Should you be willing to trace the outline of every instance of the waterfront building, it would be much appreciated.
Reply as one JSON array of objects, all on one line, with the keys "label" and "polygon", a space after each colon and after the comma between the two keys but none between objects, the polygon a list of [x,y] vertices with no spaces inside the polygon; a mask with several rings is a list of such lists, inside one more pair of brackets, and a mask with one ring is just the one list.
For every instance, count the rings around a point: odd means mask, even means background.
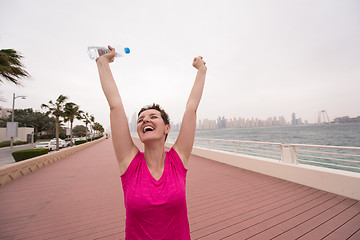
[{"label": "waterfront building", "polygon": [[295,113],[292,113],[292,116],[291,125],[302,125],[303,123],[302,122],[302,118],[296,118],[296,117]]},{"label": "waterfront building", "polygon": [[[197,129],[211,129],[234,128],[247,128],[260,127],[283,126],[288,124],[283,116],[277,117],[276,116],[267,118],[266,120],[262,120],[257,118],[246,119],[242,118],[232,118],[228,119],[223,116],[224,117],[218,117],[216,121],[214,120],[205,119],[201,120],[198,120]],[[301,122],[300,118],[297,122]]]},{"label": "waterfront building", "polygon": [[297,125],[296,117],[295,113],[292,113],[292,116],[291,125]]},{"label": "waterfront building", "polygon": [[334,122],[337,123],[353,123],[360,122],[360,116],[352,118],[351,118],[348,116],[344,116],[342,117],[338,117],[334,119]]}]

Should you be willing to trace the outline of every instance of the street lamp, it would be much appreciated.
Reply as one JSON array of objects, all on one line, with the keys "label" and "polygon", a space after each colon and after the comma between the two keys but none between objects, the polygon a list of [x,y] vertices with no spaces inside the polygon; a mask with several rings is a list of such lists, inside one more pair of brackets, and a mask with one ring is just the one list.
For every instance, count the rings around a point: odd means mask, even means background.
[{"label": "street lamp", "polygon": [[[26,96],[15,96],[15,93],[13,93],[13,98],[12,113],[12,122],[14,122],[14,115],[15,99],[17,98],[26,99]],[[11,147],[13,147],[14,138],[12,135],[11,140]]]}]

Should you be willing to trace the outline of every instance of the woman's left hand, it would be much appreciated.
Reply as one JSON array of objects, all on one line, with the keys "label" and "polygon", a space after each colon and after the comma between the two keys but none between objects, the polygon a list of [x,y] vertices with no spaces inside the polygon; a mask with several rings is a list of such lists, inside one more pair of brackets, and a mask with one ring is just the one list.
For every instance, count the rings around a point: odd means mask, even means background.
[{"label": "woman's left hand", "polygon": [[203,57],[199,56],[197,57],[195,57],[193,61],[193,66],[198,70],[205,70],[205,71],[207,70],[206,63],[203,59]]}]

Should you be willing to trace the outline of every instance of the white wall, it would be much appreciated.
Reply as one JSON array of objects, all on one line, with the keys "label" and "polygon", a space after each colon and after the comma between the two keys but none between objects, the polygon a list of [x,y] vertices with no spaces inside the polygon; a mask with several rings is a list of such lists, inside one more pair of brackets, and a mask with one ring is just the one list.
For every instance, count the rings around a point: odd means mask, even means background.
[{"label": "white wall", "polygon": [[[34,128],[26,127],[19,127],[18,130],[18,137],[16,137],[14,138],[14,142],[19,141],[27,141],[27,134],[32,134],[34,132]],[[0,128],[0,142],[6,141],[10,141],[10,137],[7,137],[6,134],[6,128]]]}]

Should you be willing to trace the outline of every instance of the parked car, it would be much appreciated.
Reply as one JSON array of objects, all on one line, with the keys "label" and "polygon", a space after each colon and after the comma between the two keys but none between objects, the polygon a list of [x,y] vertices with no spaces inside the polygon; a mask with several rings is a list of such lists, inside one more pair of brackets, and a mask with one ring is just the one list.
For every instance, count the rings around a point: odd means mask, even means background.
[{"label": "parked car", "polygon": [[[63,148],[66,147],[66,143],[65,140],[59,138],[59,148]],[[50,142],[50,144],[55,145],[55,149],[56,147],[56,139],[52,139]]]},{"label": "parked car", "polygon": [[59,139],[59,145],[63,146],[61,147],[63,148],[67,147],[67,144],[65,140],[61,139]]},{"label": "parked car", "polygon": [[40,142],[35,145],[36,150],[37,149],[40,149],[45,148],[50,150],[48,151],[56,150],[56,141],[55,144],[51,143],[51,141],[49,142]]},{"label": "parked car", "polygon": [[[71,138],[65,138],[66,145],[68,146],[72,145],[70,144],[71,142]],[[73,145],[75,145],[76,138],[72,138]]]}]

